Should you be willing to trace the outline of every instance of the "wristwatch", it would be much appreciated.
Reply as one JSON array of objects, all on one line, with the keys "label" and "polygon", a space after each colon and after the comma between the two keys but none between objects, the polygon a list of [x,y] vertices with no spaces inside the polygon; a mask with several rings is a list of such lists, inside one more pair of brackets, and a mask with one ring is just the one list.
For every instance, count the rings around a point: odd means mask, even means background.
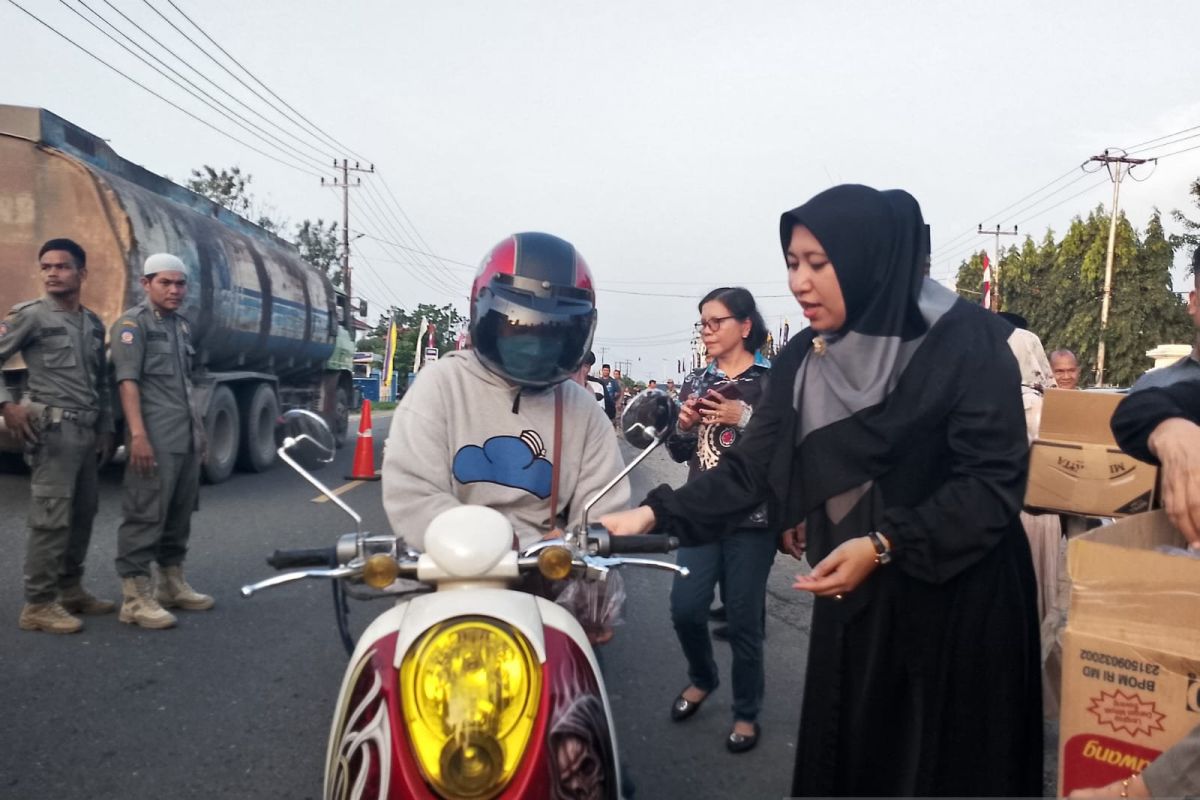
[{"label": "wristwatch", "polygon": [[877,531],[873,531],[867,534],[867,537],[871,542],[875,549],[875,562],[880,565],[885,565],[891,562],[892,558],[891,551],[891,546],[886,537],[881,533]]}]

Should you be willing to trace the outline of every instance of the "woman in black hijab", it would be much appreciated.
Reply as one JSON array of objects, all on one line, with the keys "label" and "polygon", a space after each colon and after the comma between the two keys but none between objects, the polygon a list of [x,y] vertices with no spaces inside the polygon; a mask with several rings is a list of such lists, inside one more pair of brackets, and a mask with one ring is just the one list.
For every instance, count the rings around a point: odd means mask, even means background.
[{"label": "woman in black hijab", "polygon": [[659,486],[639,508],[601,519],[616,534],[666,529],[692,545],[767,499],[775,524],[786,530],[784,545],[794,553],[805,547],[813,570],[795,584],[815,596],[793,795],[926,796],[1033,796],[1042,794],[1040,676],[1034,576],[1028,544],[1018,518],[1026,478],[1027,448],[1018,367],[1006,343],[1011,326],[923,276],[928,247],[918,202],[905,192],[846,185],[825,191],[781,217],[780,231],[791,287],[811,325],[776,358],[768,398],[751,421],[741,445],[718,466],[677,490]]}]

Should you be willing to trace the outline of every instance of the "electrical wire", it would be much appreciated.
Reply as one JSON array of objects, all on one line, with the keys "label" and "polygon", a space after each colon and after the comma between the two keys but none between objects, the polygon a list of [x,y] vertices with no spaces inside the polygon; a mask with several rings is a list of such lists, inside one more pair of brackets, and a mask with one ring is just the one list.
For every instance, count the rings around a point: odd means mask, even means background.
[{"label": "electrical wire", "polygon": [[[252,72],[226,50],[177,5],[173,0],[167,0],[168,4],[218,50],[268,93],[310,126],[312,130],[324,138],[334,147],[356,157],[361,161],[370,161],[327,133],[280,97]],[[232,77],[256,96],[299,127],[304,128],[301,125],[243,81],[238,76],[228,69],[181,30],[148,0],[142,0],[151,9]]]},{"label": "electrical wire", "polygon": [[41,18],[31,12],[15,0],[8,0],[9,3],[47,29],[104,66],[155,97],[208,128],[246,148],[278,163],[314,177],[321,177],[318,173],[281,159],[225,131],[134,78],[61,32]]},{"label": "electrical wire", "polygon": [[[396,215],[389,206],[383,194],[377,191],[369,179],[364,185],[366,189],[378,202],[379,206],[387,217],[397,226],[392,230],[401,234],[401,238],[411,242],[414,246],[413,251],[424,253],[424,251],[417,251],[415,246],[419,243],[415,239],[420,239],[420,235],[405,214],[403,219],[408,220],[408,229],[406,230],[403,222]],[[439,274],[439,281],[443,281],[450,285],[458,285],[460,279],[438,260],[429,256],[424,256],[423,260],[426,267]],[[424,245],[428,250],[428,244]]]},{"label": "electrical wire", "polygon": [[[289,130],[275,122],[257,109],[223,87],[156,37],[109,0],[102,1],[143,35],[202,79],[227,96],[242,107],[296,142],[317,154],[326,161],[335,157],[332,152],[320,150],[314,147],[307,141],[297,136]],[[149,53],[142,45],[134,43],[140,48]],[[124,36],[132,42],[132,38],[122,32]],[[324,143],[317,139],[316,141],[324,148]],[[78,0],[85,6],[84,0]],[[112,23],[107,23],[118,30]],[[155,59],[162,63],[161,59]]]},{"label": "electrical wire", "polygon": [[[426,285],[439,291],[448,293],[455,296],[461,292],[461,286],[457,282],[445,279],[441,273],[430,271],[425,272],[425,265],[414,261],[410,258],[409,262],[414,269],[424,272],[422,280]],[[390,232],[394,236],[395,230],[378,207],[370,194],[365,192],[356,194],[356,203],[361,210],[370,209],[374,227]],[[419,273],[410,272],[415,276]]]},{"label": "electrical wire", "polygon": [[[168,65],[162,65],[195,89],[184,85],[109,33],[64,0],[58,0],[61,4],[93,28],[173,84],[220,115],[281,153],[320,169],[320,162],[296,150],[248,120],[199,87]],[[126,35],[82,0],[76,1],[103,22],[124,36]],[[157,57],[141,48],[134,42],[136,46],[152,58],[162,63]]]},{"label": "electrical wire", "polygon": [[1124,148],[1128,152],[1133,152],[1153,143],[1172,138],[1176,136],[1194,131],[1200,131],[1200,125],[1197,125],[1169,134],[1161,136]]}]

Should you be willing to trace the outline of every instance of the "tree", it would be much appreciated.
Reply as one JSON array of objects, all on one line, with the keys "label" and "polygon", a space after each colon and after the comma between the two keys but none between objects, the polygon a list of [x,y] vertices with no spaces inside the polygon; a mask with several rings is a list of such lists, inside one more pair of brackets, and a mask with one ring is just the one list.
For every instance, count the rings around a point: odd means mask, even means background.
[{"label": "tree", "polygon": [[[1170,236],[1169,241],[1173,248],[1185,247],[1190,250],[1200,247],[1200,223],[1187,218],[1182,211],[1177,209],[1172,212],[1173,219],[1184,227],[1184,233]],[[1190,186],[1190,193],[1196,206],[1200,209],[1200,178],[1196,178]],[[1194,267],[1189,266],[1189,272],[1194,271]]]},{"label": "tree", "polygon": [[[451,303],[438,307],[430,304],[419,304],[413,312],[394,306],[382,314],[369,339],[377,339],[384,344],[379,352],[383,352],[386,345],[386,338],[390,320],[395,319],[399,332],[395,361],[396,368],[403,373],[411,368],[418,344],[415,339],[422,319],[434,325],[435,345],[441,354],[455,348],[458,331],[466,320]],[[426,345],[427,337],[419,344],[423,349]]]},{"label": "tree", "polygon": [[[1060,242],[1049,229],[1039,246],[1028,236],[1020,248],[1011,248],[1002,255],[999,271],[1004,310],[1020,313],[1049,350],[1067,347],[1078,355],[1084,378],[1094,371],[1100,336],[1100,321],[1110,217],[1100,205],[1083,218],[1075,217]],[[1175,244],[1164,232],[1160,213],[1154,212],[1142,237],[1122,214],[1118,218],[1114,252],[1113,287],[1106,335],[1105,382],[1111,385],[1130,385],[1150,364],[1144,353],[1159,344],[1190,340],[1191,328],[1184,305],[1171,289],[1171,269]],[[977,254],[960,265],[958,287],[960,294],[974,302],[981,302],[973,292],[981,270]]]},{"label": "tree", "polygon": [[339,226],[335,221],[327,224],[319,218],[314,222],[306,219],[297,226],[295,242],[302,258],[330,278],[334,286],[340,287],[344,284],[341,266],[341,247],[338,241]]},{"label": "tree", "polygon": [[217,170],[209,165],[205,165],[199,170],[191,169],[191,176],[186,185],[188,189],[204,196],[221,206],[237,214],[248,217],[253,206],[253,199],[248,188],[253,178],[249,175],[243,175],[239,167],[235,166],[228,169]]},{"label": "tree", "polygon": [[973,303],[982,303],[983,251],[971,255],[968,259],[961,263],[956,276],[955,290],[958,294]]}]

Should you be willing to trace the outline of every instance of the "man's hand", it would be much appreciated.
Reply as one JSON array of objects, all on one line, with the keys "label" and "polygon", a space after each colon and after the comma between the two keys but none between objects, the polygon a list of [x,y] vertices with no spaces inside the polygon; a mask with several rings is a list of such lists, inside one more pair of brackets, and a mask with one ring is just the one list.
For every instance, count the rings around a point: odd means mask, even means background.
[{"label": "man's hand", "polygon": [[852,538],[840,545],[814,567],[810,575],[798,575],[792,588],[827,597],[838,597],[856,589],[876,567],[876,553],[874,545],[867,536]]},{"label": "man's hand", "polygon": [[805,523],[800,524],[782,532],[779,549],[786,554],[790,555],[797,560],[803,560],[806,549],[806,536]]},{"label": "man's hand", "polygon": [[39,440],[29,415],[28,409],[14,402],[7,402],[0,411],[8,430],[12,432],[21,443],[30,442],[36,444]]},{"label": "man's hand", "polygon": [[1158,457],[1162,466],[1162,476],[1163,502],[1170,519],[1189,541],[1191,548],[1200,550],[1200,426],[1181,418],[1172,418],[1160,423],[1151,434],[1148,442],[1150,450]]},{"label": "man's hand", "polygon": [[148,477],[152,475],[157,466],[153,450],[145,433],[131,435],[129,450],[129,465],[136,473]]},{"label": "man's hand", "polygon": [[598,521],[613,535],[631,535],[648,533],[653,530],[656,523],[655,514],[649,506],[639,506],[633,509],[607,514],[600,517]]}]

